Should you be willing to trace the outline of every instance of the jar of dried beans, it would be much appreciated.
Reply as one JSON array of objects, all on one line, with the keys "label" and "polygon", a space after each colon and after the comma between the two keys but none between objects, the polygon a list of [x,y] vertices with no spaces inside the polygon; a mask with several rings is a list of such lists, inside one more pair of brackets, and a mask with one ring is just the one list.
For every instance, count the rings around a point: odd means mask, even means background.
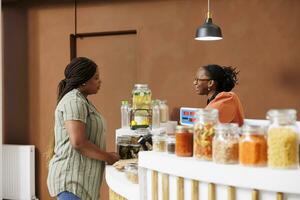
[{"label": "jar of dried beans", "polygon": [[194,130],[194,157],[205,160],[212,160],[212,142],[214,135],[215,132],[214,127],[218,122],[218,110],[214,109],[200,109],[197,113],[197,122],[195,123]]},{"label": "jar of dried beans", "polygon": [[231,164],[238,163],[239,155],[239,142],[238,125],[236,124],[231,124],[228,123],[224,124],[220,124],[216,126],[215,131],[215,135],[213,139],[213,161],[217,163],[227,164]]},{"label": "jar of dried beans", "polygon": [[274,110],[276,109],[268,111],[267,116],[271,123],[268,129],[268,166],[275,168],[297,168],[299,164],[299,130],[296,124],[296,120],[297,114],[296,110],[290,109]]},{"label": "jar of dried beans", "polygon": [[248,125],[244,125],[242,130],[242,134],[240,138],[239,145],[239,158],[240,164],[248,166],[262,166],[266,165],[267,161],[267,141],[265,135],[265,128],[261,126]]}]

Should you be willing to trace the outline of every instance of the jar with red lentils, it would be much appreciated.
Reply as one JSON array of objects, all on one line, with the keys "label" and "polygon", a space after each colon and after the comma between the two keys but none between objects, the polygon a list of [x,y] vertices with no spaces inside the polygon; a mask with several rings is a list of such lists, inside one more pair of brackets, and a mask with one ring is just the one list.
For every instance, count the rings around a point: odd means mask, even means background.
[{"label": "jar with red lentils", "polygon": [[189,132],[189,128],[184,126],[177,126],[176,129],[176,135],[175,154],[178,156],[187,157],[191,157],[193,154],[193,134],[190,130]]}]

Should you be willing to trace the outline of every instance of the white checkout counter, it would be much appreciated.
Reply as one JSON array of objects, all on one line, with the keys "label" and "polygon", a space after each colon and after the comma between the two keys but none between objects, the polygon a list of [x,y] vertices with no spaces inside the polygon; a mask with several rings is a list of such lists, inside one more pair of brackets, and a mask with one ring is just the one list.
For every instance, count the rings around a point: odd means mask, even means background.
[{"label": "white checkout counter", "polygon": [[[247,167],[239,165],[230,165],[218,164],[207,161],[201,161],[191,157],[178,157],[174,155],[166,153],[148,151],[139,153],[139,184],[133,184],[126,179],[125,174],[116,170],[112,167],[106,167],[106,178],[108,185],[119,197],[110,197],[111,200],[117,199],[140,200],[229,200],[300,200],[300,168],[296,169],[273,169],[266,167]],[[248,123],[258,124],[265,124],[266,120],[248,120]]]}]

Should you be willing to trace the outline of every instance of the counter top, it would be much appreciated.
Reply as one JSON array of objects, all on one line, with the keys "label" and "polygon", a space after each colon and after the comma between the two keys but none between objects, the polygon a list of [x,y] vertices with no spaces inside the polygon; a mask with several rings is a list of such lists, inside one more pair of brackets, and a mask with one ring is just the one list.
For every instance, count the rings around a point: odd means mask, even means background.
[{"label": "counter top", "polygon": [[121,172],[117,170],[112,166],[106,166],[106,171],[105,175],[106,181],[110,189],[127,199],[134,200],[139,200],[139,186],[140,185],[131,183],[126,177],[124,172]]},{"label": "counter top", "polygon": [[252,188],[269,191],[288,193],[300,194],[300,169],[273,169],[266,167],[247,167],[236,164],[237,165],[230,165],[218,164],[207,161],[201,161],[191,157],[179,157],[170,154],[157,152],[139,152],[139,166],[164,173],[170,174],[176,176],[207,182],[217,183],[223,185],[229,185],[242,188]]}]

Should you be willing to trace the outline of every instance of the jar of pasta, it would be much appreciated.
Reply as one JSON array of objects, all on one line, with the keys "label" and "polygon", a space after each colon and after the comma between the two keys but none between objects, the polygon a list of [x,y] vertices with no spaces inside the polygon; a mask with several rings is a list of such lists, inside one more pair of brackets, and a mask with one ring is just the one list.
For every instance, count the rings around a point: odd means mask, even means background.
[{"label": "jar of pasta", "polygon": [[267,162],[267,142],[265,134],[265,128],[261,126],[248,125],[244,125],[242,129],[242,134],[240,138],[239,145],[239,160],[240,164],[247,166],[265,166]]},{"label": "jar of pasta", "polygon": [[176,129],[176,136],[175,152],[177,156],[187,157],[191,157],[193,154],[193,133],[189,131],[188,127],[182,126],[177,126]]},{"label": "jar of pasta", "polygon": [[296,124],[297,112],[293,109],[285,109],[277,110],[273,109],[268,111],[267,117],[270,121],[270,125],[268,129],[268,166],[275,168],[297,168],[299,164],[299,130]]},{"label": "jar of pasta", "polygon": [[220,124],[216,126],[215,131],[215,135],[213,139],[213,161],[217,163],[227,164],[231,164],[238,163],[239,155],[239,139],[238,128],[238,124],[234,124],[227,123],[223,124]]},{"label": "jar of pasta", "polygon": [[218,122],[218,110],[214,109],[200,109],[197,113],[197,120],[194,126],[194,157],[197,158],[205,160],[212,160],[212,142],[214,135],[215,132],[214,127]]}]

